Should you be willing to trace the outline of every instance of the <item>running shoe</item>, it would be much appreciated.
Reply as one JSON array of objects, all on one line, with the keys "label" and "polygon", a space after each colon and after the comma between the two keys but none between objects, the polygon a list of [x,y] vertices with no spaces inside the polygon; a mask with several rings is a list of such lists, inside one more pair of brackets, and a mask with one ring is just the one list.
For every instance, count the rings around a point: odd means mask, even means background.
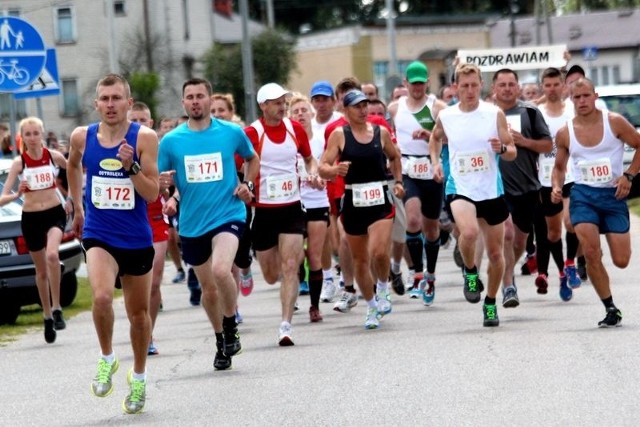
[{"label": "running shoe", "polygon": [[233,356],[242,352],[242,348],[238,331],[236,324],[232,327],[223,325],[223,350],[225,354],[229,356]]},{"label": "running shoe", "polygon": [[405,291],[409,291],[413,288],[415,280],[415,270],[411,269],[408,272],[407,280],[405,284]]},{"label": "running shoe", "polygon": [[323,319],[322,315],[318,307],[312,306],[310,306],[309,311],[310,322],[314,323],[322,321]]},{"label": "running shoe", "polygon": [[422,290],[422,298],[424,306],[432,306],[435,296],[435,275],[431,274],[427,274],[424,280],[420,283],[420,287]]},{"label": "running shoe", "polygon": [[98,397],[105,397],[112,393],[113,388],[112,375],[119,369],[119,361],[116,357],[113,362],[109,363],[101,357],[98,362],[97,373],[91,384],[91,388],[94,395]]},{"label": "running shoe", "polygon": [[606,311],[606,315],[604,319],[597,324],[601,328],[617,327],[621,326],[622,314],[620,310],[615,307],[609,307]]},{"label": "running shoe", "polygon": [[309,286],[307,281],[301,281],[299,285],[299,295],[308,295],[309,293]]},{"label": "running shoe", "polygon": [[387,289],[377,291],[377,310],[380,316],[381,317],[391,313],[392,309],[391,298],[389,288],[385,288]]},{"label": "running shoe", "polygon": [[292,337],[292,326],[288,323],[283,322],[279,328],[279,338],[278,340],[279,346],[293,346],[294,344]]},{"label": "running shoe", "polygon": [[329,303],[333,300],[336,294],[336,287],[333,278],[327,278],[323,280],[322,291],[320,297],[321,302]]},{"label": "running shoe", "polygon": [[577,269],[575,265],[568,265],[570,266],[565,266],[564,271],[566,278],[567,276],[568,285],[571,289],[575,289],[581,286],[582,281],[578,274]]},{"label": "running shoe", "polygon": [[200,305],[201,301],[202,290],[197,278],[197,277],[193,268],[189,268],[188,273],[187,284],[190,291],[190,303],[192,306],[196,306]]},{"label": "running shoe", "polygon": [[499,320],[497,312],[497,306],[494,304],[483,304],[483,315],[484,317],[483,326],[488,327],[494,327],[499,326]]},{"label": "running shoe", "polygon": [[538,274],[538,275],[535,280],[535,285],[537,289],[537,293],[540,294],[547,294],[548,284],[547,274]]},{"label": "running shoe", "polygon": [[578,257],[577,262],[577,269],[578,275],[582,281],[584,281],[588,280],[588,277],[586,269],[586,262],[584,258],[585,257]]},{"label": "running shoe", "polygon": [[158,355],[159,353],[159,352],[154,343],[152,339],[148,347],[148,354],[149,356]]},{"label": "running shoe", "polygon": [[379,326],[379,318],[381,317],[376,308],[369,307],[367,313],[365,320],[365,329],[377,329]]},{"label": "running shoe", "polygon": [[183,282],[185,279],[185,274],[184,270],[180,269],[182,270],[178,270],[176,274],[172,280],[172,283],[176,284],[179,283]]},{"label": "running shoe", "polygon": [[565,275],[560,278],[560,283],[559,294],[561,299],[566,302],[570,301],[572,298],[573,292],[570,286],[568,286],[568,277]]},{"label": "running shoe", "polygon": [[64,319],[63,314],[61,310],[53,310],[52,314],[54,323],[54,328],[57,330],[64,330],[66,327],[66,323]]},{"label": "running shoe", "polygon": [[520,304],[515,284],[514,284],[503,287],[503,302],[502,304],[504,308],[515,308]]},{"label": "running shoe", "polygon": [[535,254],[530,254],[532,255],[527,254],[526,257],[525,261],[522,266],[521,269],[521,274],[524,275],[531,275],[537,273],[537,258]]},{"label": "running shoe", "polygon": [[243,323],[243,318],[239,311],[237,309],[235,315],[236,323],[239,324]]},{"label": "running shoe", "polygon": [[423,281],[424,277],[423,273],[415,273],[414,276],[413,285],[409,291],[409,297],[412,299],[417,299],[421,298],[422,294],[422,291],[420,287],[420,283]]},{"label": "running shoe", "polygon": [[253,290],[254,284],[253,276],[251,271],[249,271],[249,273],[245,275],[246,274],[241,274],[240,277],[240,289],[243,296],[249,296]]},{"label": "running shoe", "polygon": [[355,307],[357,304],[357,297],[355,293],[351,293],[346,291],[343,291],[341,296],[334,306],[333,310],[343,313],[349,312],[351,308]]},{"label": "running shoe", "polygon": [[478,285],[478,278],[479,278],[477,273],[464,273],[464,280],[463,293],[466,300],[471,303],[478,303],[481,298],[481,291]]},{"label": "running shoe", "polygon": [[133,370],[130,370],[127,376],[127,381],[130,387],[130,391],[123,401],[123,409],[126,414],[137,414],[142,412],[144,408],[146,397],[146,381],[142,380],[133,379]]},{"label": "running shoe", "polygon": [[464,263],[459,247],[457,240],[453,252],[453,258],[456,265],[460,268],[464,268]]},{"label": "running shoe", "polygon": [[227,370],[232,368],[232,360],[231,356],[225,355],[223,349],[223,342],[216,342],[216,353],[214,357],[213,366],[215,370]]},{"label": "running shoe", "polygon": [[403,280],[402,273],[395,273],[391,270],[389,275],[392,288],[397,295],[404,295],[405,291],[405,286]]},{"label": "running shoe", "polygon": [[54,325],[55,323],[53,319],[44,319],[44,337],[46,342],[50,344],[55,342],[57,334]]}]

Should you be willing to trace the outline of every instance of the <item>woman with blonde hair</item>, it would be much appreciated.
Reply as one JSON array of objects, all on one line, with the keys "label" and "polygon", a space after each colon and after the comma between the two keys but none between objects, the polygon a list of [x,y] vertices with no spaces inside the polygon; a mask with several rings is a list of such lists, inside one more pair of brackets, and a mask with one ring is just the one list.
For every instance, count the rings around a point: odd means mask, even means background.
[{"label": "woman with blonde hair", "polygon": [[[44,317],[44,335],[46,343],[53,343],[56,338],[56,330],[63,330],[66,326],[60,305],[60,289],[61,275],[59,255],[59,248],[67,219],[67,214],[71,209],[71,203],[66,203],[64,207],[60,196],[56,189],[56,176],[59,168],[66,169],[66,160],[62,154],[56,151],[47,149],[44,144],[44,131],[42,121],[35,117],[29,117],[22,120],[19,125],[19,131],[22,138],[21,155],[15,158],[11,167],[0,198],[0,207],[23,196],[22,217],[21,223],[23,236],[35,266],[37,286]],[[17,179],[19,180],[18,192],[12,192]]]}]

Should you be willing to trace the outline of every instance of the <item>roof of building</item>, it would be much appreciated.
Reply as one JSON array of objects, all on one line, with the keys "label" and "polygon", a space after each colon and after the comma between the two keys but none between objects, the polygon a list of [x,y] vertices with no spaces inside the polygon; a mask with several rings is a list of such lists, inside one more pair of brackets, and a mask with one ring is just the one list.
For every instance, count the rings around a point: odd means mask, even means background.
[{"label": "roof of building", "polygon": [[[626,9],[617,11],[597,12],[585,14],[573,14],[550,17],[551,33],[552,42],[549,41],[547,25],[545,18],[540,21],[540,42],[537,44],[536,37],[535,18],[531,17],[522,18],[518,16],[515,21],[517,46],[534,46],[538,44],[566,44],[569,50],[580,50],[586,47],[609,48],[621,48],[640,45],[640,32],[632,30],[640,27],[640,9]],[[511,45],[510,30],[510,19],[502,19],[494,22],[489,22],[492,47],[506,47]]]}]

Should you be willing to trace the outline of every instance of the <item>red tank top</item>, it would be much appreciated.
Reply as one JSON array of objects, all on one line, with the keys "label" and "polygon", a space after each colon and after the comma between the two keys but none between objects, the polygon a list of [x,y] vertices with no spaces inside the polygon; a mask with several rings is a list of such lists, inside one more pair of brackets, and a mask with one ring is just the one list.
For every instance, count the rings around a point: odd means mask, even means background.
[{"label": "red tank top", "polygon": [[26,180],[28,184],[28,191],[33,191],[56,188],[56,181],[57,171],[55,166],[52,161],[51,155],[48,149],[43,147],[43,151],[41,159],[36,160],[32,159],[26,151],[21,154],[23,168],[22,175],[22,179]]}]

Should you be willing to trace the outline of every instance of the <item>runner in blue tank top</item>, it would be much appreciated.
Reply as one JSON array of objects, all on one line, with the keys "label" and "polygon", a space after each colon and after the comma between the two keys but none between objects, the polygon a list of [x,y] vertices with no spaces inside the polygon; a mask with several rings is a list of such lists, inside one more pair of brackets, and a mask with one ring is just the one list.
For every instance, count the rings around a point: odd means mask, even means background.
[{"label": "runner in blue tank top", "polygon": [[[149,299],[151,284],[151,271],[154,254],[151,231],[148,221],[146,204],[158,198],[157,136],[152,130],[130,122],[126,116],[133,102],[127,81],[119,75],[108,74],[97,83],[95,105],[101,121],[93,125],[76,128],[71,136],[67,172],[71,197],[74,207],[73,229],[78,237],[82,236],[89,279],[93,295],[93,317],[102,353],[98,363],[97,373],[91,385],[94,396],[105,397],[113,390],[112,375],[118,370],[119,362],[114,353],[112,342],[114,316],[112,307],[114,287],[117,277],[121,280],[127,313],[131,323],[130,335],[134,356],[133,368],[128,375],[130,390],[122,405],[124,411],[129,414],[142,412],[145,401],[147,347],[150,339],[151,325],[149,314]],[[86,168],[86,192],[82,193],[83,167]]]}]

